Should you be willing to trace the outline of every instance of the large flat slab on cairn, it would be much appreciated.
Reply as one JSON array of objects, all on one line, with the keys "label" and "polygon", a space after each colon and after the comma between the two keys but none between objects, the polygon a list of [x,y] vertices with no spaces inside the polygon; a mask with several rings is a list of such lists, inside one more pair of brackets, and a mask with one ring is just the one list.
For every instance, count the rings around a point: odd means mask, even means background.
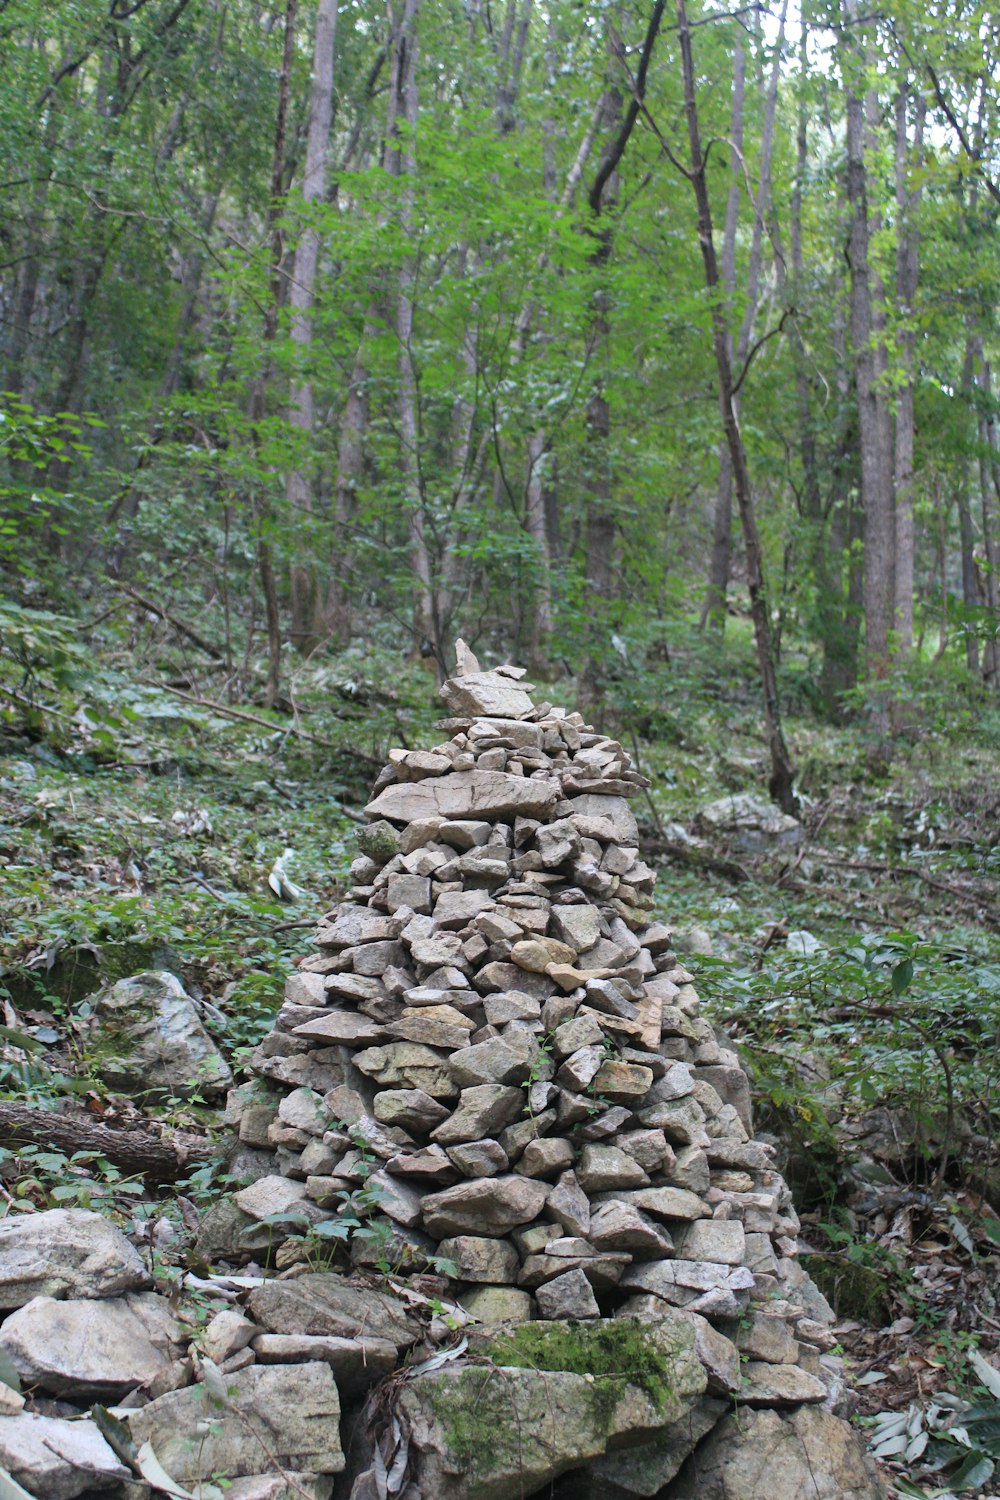
[{"label": "large flat slab on cairn", "polygon": [[[344,1254],[362,1274],[388,1261],[399,1273],[443,1273],[460,1314],[531,1337],[532,1356],[504,1358],[473,1329],[467,1351],[391,1388],[357,1449],[368,1443],[370,1464],[354,1481],[351,1500],[366,1500],[382,1465],[402,1464],[400,1432],[409,1431],[407,1500],[506,1500],[555,1482],[557,1495],[674,1494],[678,1468],[707,1445],[733,1396],[784,1420],[809,1409],[825,1410],[844,1382],[797,1253],[798,1219],[769,1147],[753,1139],[748,1087],[737,1054],[716,1036],[653,908],[654,871],[644,861],[629,797],[647,785],[622,746],[572,713],[534,702],[516,667],[484,671],[460,643],[460,673],[444,686],[446,739],[429,750],[394,750],[372,793],[346,899],[325,916],[271,1033],[251,1057],[259,1081],[245,1097],[239,1135],[258,1155],[263,1187],[239,1194],[227,1228],[232,1257],[264,1256],[293,1279],[302,1270],[285,1221],[267,1222],[277,1201],[310,1220],[336,1218],[362,1187],[370,1235],[345,1234]],[[375,1338],[405,1357],[420,1333],[408,1305],[396,1320],[380,1303],[365,1327],[311,1273],[250,1299],[261,1359],[306,1358],[325,1339]],[[591,1330],[596,1347],[638,1328],[662,1330],[675,1401],[649,1401],[654,1358],[601,1375],[566,1329]],[[636,1462],[615,1465],[609,1454],[636,1447]]]}]

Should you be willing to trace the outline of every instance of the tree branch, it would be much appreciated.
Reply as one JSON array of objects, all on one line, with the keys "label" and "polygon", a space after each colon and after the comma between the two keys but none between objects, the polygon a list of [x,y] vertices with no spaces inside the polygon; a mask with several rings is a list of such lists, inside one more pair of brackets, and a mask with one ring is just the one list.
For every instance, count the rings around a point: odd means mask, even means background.
[{"label": "tree branch", "polygon": [[633,87],[632,98],[617,137],[607,148],[597,171],[589,193],[589,201],[592,212],[598,216],[601,211],[601,199],[604,187],[621,160],[638,116],[643,100],[650,58],[665,6],[665,0],[656,0],[649,22]]}]

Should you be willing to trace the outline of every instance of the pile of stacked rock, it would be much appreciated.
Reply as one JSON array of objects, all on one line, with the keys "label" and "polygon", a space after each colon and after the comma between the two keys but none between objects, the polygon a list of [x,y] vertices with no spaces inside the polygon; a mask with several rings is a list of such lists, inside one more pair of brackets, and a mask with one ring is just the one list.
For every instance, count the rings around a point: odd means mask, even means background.
[{"label": "pile of stacked rock", "polygon": [[750,1371],[792,1400],[822,1398],[823,1305],[795,1261],[797,1218],[767,1146],[752,1139],[747,1079],[734,1052],[719,1044],[663,925],[649,920],[655,874],[639,856],[637,823],[626,800],[647,784],[620,745],[559,708],[534,703],[517,667],[484,672],[463,647],[459,674],[443,686],[451,737],[430,751],[395,750],[375,785],[347,899],[320,925],[317,951],[291,980],[274,1031],[255,1052],[256,1094],[242,1097],[241,1139],[275,1153],[275,1169],[236,1195],[247,1248],[273,1244],[284,1213],[326,1219],[359,1188],[381,1233],[353,1239],[355,1263],[381,1258],[408,1269],[448,1268],[466,1311],[488,1321],[594,1317],[683,1307],[717,1321],[741,1318],[751,1301],[770,1314]]}]

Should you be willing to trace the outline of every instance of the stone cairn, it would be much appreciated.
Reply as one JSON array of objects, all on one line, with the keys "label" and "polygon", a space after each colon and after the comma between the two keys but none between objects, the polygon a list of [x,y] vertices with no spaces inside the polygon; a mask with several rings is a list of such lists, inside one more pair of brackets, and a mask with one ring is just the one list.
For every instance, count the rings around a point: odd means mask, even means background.
[{"label": "stone cairn", "polygon": [[319,926],[316,951],[287,983],[285,1007],[251,1061],[259,1080],[239,1095],[241,1141],[276,1154],[277,1168],[237,1194],[246,1248],[273,1247],[283,1213],[328,1220],[350,1192],[359,1190],[382,1231],[351,1241],[356,1265],[387,1261],[408,1271],[447,1269],[458,1301],[474,1317],[493,1322],[652,1313],[668,1304],[728,1325],[753,1305],[767,1311],[766,1332],[742,1346],[761,1381],[779,1384],[783,1400],[818,1400],[836,1380],[828,1308],[796,1261],[797,1216],[768,1146],[752,1138],[748,1082],[735,1053],[716,1039],[664,925],[650,921],[655,873],[640,857],[637,825],[627,799],[649,784],[620,745],[560,708],[534,703],[519,667],[484,671],[460,642],[458,674],[440,689],[451,715],[438,726],[452,736],[430,751],[394,749],[374,788],[347,897]]}]

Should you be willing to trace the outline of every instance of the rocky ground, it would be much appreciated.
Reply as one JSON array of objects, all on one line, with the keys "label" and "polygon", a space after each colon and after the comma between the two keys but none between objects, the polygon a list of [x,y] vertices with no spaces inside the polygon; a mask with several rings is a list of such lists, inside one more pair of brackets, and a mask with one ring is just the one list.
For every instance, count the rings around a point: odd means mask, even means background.
[{"label": "rocky ground", "polygon": [[[993,1356],[997,1332],[992,1117],[996,929],[988,760],[972,750],[945,762],[930,743],[880,788],[823,767],[831,746],[814,744],[811,792],[798,827],[770,823],[757,809],[755,750],[730,736],[711,756],[676,745],[638,744],[652,787],[638,807],[641,858],[661,867],[654,916],[672,929],[713,1021],[751,1064],[758,1124],[779,1153],[801,1209],[805,1262],[838,1310],[834,1334],[851,1359],[861,1403],[899,1493],[990,1493]],[[318,781],[282,748],[248,739],[222,779],[198,761],[210,728],[144,737],[129,767],[94,768],[17,743],[3,761],[6,1004],[4,1069],[7,1221],[40,1223],[47,1212],[95,1208],[124,1230],[149,1280],[95,1299],[37,1286],[3,1329],[41,1297],[21,1344],[40,1348],[44,1319],[82,1302],[113,1309],[97,1347],[135,1342],[145,1390],[162,1398],[197,1389],[195,1425],[219,1426],[236,1376],[268,1366],[253,1342],[281,1338],[344,1340],[351,1348],[334,1367],[332,1347],[298,1369],[331,1368],[350,1408],[361,1399],[355,1371],[382,1373],[389,1355],[364,1319],[321,1334],[272,1327],[249,1306],[255,1291],[212,1265],[197,1241],[209,1210],[229,1188],[209,1161],[224,1091],[270,1022],[283,973],[307,953],[314,918],[346,884],[356,822],[330,808],[329,774]],[[197,1064],[154,1079],[139,1035],[122,1038],[120,1016],[135,1011],[135,990],[100,983],[151,969],[176,974],[156,991],[179,1045],[201,1048]],[[432,1266],[406,1294],[413,1363],[436,1359],[467,1337]],[[69,1396],[59,1374],[26,1373],[27,1413],[83,1429],[73,1413],[119,1401],[125,1392],[105,1373]],[[143,1444],[110,1422],[99,1434],[136,1485]],[[132,1141],[134,1160],[111,1160],[102,1130]],[[348,809],[357,808],[368,769],[339,792]],[[206,1411],[214,1366],[222,1372],[222,1406]],[[242,1386],[233,1428],[246,1434],[244,1406],[257,1396]],[[405,738],[431,747],[440,738],[416,723]],[[15,1111],[50,1111],[44,1132]],[[378,1267],[364,1294],[386,1287]],[[316,1474],[289,1492],[315,1493]],[[841,739],[834,760],[854,753]]]}]

